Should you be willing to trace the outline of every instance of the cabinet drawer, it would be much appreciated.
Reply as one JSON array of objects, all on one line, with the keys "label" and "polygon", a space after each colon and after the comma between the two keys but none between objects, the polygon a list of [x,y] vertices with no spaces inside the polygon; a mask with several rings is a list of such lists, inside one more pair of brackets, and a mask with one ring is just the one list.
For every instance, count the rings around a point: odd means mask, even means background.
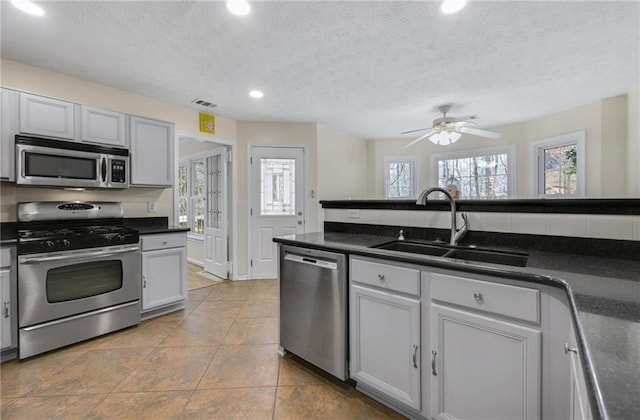
[{"label": "cabinet drawer", "polygon": [[515,318],[538,323],[540,319],[539,311],[540,303],[539,291],[534,289],[484,281],[436,273],[432,273],[431,282],[431,293],[432,299]]},{"label": "cabinet drawer", "polygon": [[373,262],[354,258],[351,262],[351,277],[352,281],[375,286],[418,296],[420,294],[419,283],[420,275],[419,270],[410,268]]},{"label": "cabinet drawer", "polygon": [[144,251],[182,247],[186,247],[186,234],[182,233],[164,234],[145,235],[141,236],[141,250]]}]

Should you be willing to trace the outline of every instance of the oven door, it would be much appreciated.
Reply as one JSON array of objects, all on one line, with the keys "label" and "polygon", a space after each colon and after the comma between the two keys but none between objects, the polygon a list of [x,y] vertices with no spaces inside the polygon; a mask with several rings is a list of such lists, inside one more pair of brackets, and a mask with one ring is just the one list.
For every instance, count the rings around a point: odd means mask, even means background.
[{"label": "oven door", "polygon": [[18,256],[18,274],[19,324],[21,328],[86,312],[140,299],[141,289],[141,266],[139,245],[131,245]]}]

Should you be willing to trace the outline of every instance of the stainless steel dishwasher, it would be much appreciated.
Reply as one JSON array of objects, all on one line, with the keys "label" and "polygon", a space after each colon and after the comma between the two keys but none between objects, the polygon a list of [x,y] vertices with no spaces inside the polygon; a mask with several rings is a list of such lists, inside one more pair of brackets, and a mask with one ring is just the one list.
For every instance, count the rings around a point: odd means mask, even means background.
[{"label": "stainless steel dishwasher", "polygon": [[346,255],[290,246],[280,245],[280,279],[280,347],[296,355],[342,380],[346,380],[348,376],[347,367],[348,341],[347,316],[347,302],[348,298],[346,260]]}]

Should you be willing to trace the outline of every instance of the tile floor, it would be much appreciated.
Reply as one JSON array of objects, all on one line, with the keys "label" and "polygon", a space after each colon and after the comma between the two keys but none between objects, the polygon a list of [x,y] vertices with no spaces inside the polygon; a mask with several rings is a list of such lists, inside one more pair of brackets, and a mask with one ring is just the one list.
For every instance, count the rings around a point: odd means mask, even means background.
[{"label": "tile floor", "polygon": [[144,322],[137,326],[19,362],[11,361],[0,365],[1,394],[1,419],[145,418],[262,419],[380,419],[401,417],[347,385],[331,378],[292,356],[280,357],[277,352],[277,284],[275,280],[226,282],[189,291],[187,309]]}]

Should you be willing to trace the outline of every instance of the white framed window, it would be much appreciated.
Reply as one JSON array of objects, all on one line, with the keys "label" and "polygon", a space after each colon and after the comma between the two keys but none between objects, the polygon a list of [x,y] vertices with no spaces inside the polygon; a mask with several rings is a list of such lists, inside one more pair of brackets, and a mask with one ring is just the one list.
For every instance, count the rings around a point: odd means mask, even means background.
[{"label": "white framed window", "polygon": [[416,198],[419,187],[418,183],[419,177],[419,160],[418,156],[384,156],[384,194],[386,199],[393,199]]},{"label": "white framed window", "polygon": [[206,166],[204,158],[194,158],[181,160],[178,167],[178,225],[182,227],[190,227],[189,237],[202,238],[204,233],[205,221],[205,211],[207,202],[206,197],[206,190],[207,186],[206,181]]},{"label": "white framed window", "polygon": [[506,146],[465,150],[461,151],[432,154],[430,158],[432,184],[446,189],[451,186],[455,186],[458,194],[456,198],[469,199],[495,199],[508,198],[515,195],[516,175],[516,148],[514,144]]},{"label": "white framed window", "polygon": [[586,163],[585,158],[585,131],[579,131],[538,141],[531,142],[531,154],[532,180],[531,185],[532,195],[543,198],[557,198],[584,197],[586,189],[585,174]]}]

